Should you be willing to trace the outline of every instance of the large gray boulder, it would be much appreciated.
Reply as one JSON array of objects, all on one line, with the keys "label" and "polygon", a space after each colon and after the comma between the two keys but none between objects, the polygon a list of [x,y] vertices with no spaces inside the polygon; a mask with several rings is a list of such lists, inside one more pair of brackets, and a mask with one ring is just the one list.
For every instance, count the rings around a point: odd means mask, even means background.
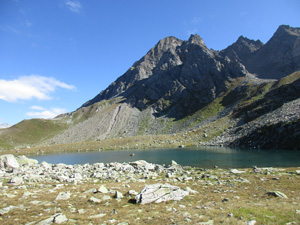
[{"label": "large gray boulder", "polygon": [[1,155],[0,158],[0,169],[6,169],[11,168],[16,169],[14,168],[19,168],[20,166],[18,162],[15,157],[11,154],[7,154],[5,155]]},{"label": "large gray boulder", "polygon": [[164,202],[172,200],[180,200],[189,194],[189,192],[180,189],[179,187],[171,185],[167,183],[166,184],[162,184],[158,183],[158,184],[149,185],[145,186],[142,190],[136,197],[136,202],[138,203],[145,204],[153,202],[157,203]]},{"label": "large gray boulder", "polygon": [[23,166],[21,165],[34,164],[38,164],[38,161],[35,159],[27,158],[27,157],[23,155],[21,156],[17,156],[16,159],[19,164],[19,165]]}]

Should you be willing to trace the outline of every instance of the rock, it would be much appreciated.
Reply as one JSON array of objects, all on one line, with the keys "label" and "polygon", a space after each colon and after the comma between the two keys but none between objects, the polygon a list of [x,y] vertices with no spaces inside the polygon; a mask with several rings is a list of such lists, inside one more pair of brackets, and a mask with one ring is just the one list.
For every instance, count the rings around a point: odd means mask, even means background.
[{"label": "rock", "polygon": [[300,170],[296,170],[296,174],[299,175],[300,175]]},{"label": "rock", "polygon": [[16,159],[20,166],[30,164],[38,164],[38,160],[27,158],[27,157],[23,155],[21,156],[17,156]]},{"label": "rock", "polygon": [[178,163],[173,160],[171,162],[171,166],[178,165]]},{"label": "rock", "polygon": [[88,190],[83,193],[97,193],[99,191],[95,188],[92,188]]},{"label": "rock", "polygon": [[134,190],[129,190],[127,193],[127,195],[133,196],[137,196],[139,194]]},{"label": "rock", "polygon": [[69,199],[71,195],[70,191],[66,191],[68,192],[60,192],[56,198],[55,200],[65,200]]},{"label": "rock", "polygon": [[90,219],[96,219],[94,218],[98,219],[96,218],[101,218],[107,215],[105,214],[99,214],[97,215],[89,216]]},{"label": "rock", "polygon": [[52,166],[50,166],[52,165],[44,161],[40,164],[41,167],[47,169],[51,169]]},{"label": "rock", "polygon": [[155,170],[155,165],[147,162],[144,160],[139,160],[134,162],[128,163],[131,165],[138,168],[146,170],[153,171]]},{"label": "rock", "polygon": [[14,185],[19,185],[23,183],[24,182],[22,178],[20,177],[14,176],[16,177],[13,177],[10,179],[8,183]]},{"label": "rock", "polygon": [[245,171],[240,171],[236,169],[231,169],[230,172],[234,174],[238,174],[245,173]]},{"label": "rock", "polygon": [[104,195],[102,198],[103,201],[110,201],[111,199],[112,198],[108,195]]},{"label": "rock", "polygon": [[7,213],[11,210],[17,208],[16,206],[10,206],[0,209],[0,216]]},{"label": "rock", "polygon": [[1,155],[0,158],[0,169],[2,168],[6,169],[7,168],[19,168],[20,166],[18,162],[15,157],[11,154],[7,154],[5,155]]},{"label": "rock", "polygon": [[105,194],[109,193],[108,192],[107,188],[103,185],[102,185],[98,188],[98,192]]},{"label": "rock", "polygon": [[267,195],[276,197],[285,198],[287,199],[288,197],[283,193],[279,191],[269,191],[271,192],[267,192]]},{"label": "rock", "polygon": [[193,190],[189,187],[187,187],[183,190],[188,192],[194,194],[198,193],[198,191]]},{"label": "rock", "polygon": [[66,216],[62,214],[58,214],[60,215],[55,216],[53,220],[53,223],[55,223],[59,224],[67,222],[68,220]]},{"label": "rock", "polygon": [[145,204],[153,202],[157,203],[164,202],[172,200],[180,200],[189,194],[187,191],[182,191],[179,187],[175,186],[173,186],[167,183],[165,184],[161,184],[157,184],[149,185],[145,186],[142,190],[136,197],[136,202],[138,203]]},{"label": "rock", "polygon": [[114,197],[114,198],[118,199],[122,199],[123,198],[123,194],[121,192],[117,191],[116,190]]},{"label": "rock", "polygon": [[254,225],[258,222],[254,220],[250,220],[252,221],[248,221],[247,220],[246,225]]},{"label": "rock", "polygon": [[91,197],[89,200],[89,202],[96,203],[98,204],[101,203],[102,200],[94,197]]}]

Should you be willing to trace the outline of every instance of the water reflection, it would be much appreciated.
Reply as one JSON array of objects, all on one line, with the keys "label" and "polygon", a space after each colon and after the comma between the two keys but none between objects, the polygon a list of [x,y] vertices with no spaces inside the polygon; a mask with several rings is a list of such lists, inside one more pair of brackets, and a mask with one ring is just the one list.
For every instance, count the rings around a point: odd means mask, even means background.
[{"label": "water reflection", "polygon": [[[73,153],[49,155],[37,156],[33,157],[40,162],[44,161],[51,163],[80,164],[102,162],[106,163],[111,162],[129,162],[139,160],[145,160],[152,163],[165,164],[170,164],[171,160],[173,160],[184,166],[196,166],[206,168],[211,168],[216,165],[222,168],[239,168],[256,166],[265,167],[285,167],[300,166],[300,151],[268,150],[244,149],[221,148],[211,147],[206,147],[204,148],[167,149],[145,150],[123,150],[113,151],[95,152]],[[130,154],[135,154],[135,156],[130,156]]]}]

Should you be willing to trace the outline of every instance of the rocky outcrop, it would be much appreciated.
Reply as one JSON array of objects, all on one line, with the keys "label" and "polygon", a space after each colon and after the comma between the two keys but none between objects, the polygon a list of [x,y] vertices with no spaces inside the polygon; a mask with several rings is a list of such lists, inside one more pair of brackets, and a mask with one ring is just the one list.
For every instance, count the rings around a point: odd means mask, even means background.
[{"label": "rocky outcrop", "polygon": [[168,184],[152,184],[154,185],[149,185],[144,187],[142,191],[136,196],[136,202],[141,204],[145,204],[153,202],[157,203],[164,202],[172,200],[180,200],[189,194],[189,192],[180,189],[179,187]]}]

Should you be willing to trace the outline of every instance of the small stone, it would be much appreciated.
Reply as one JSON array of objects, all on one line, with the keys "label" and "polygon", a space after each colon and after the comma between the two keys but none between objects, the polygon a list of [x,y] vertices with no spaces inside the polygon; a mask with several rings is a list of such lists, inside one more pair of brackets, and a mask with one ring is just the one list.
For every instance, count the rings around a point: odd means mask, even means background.
[{"label": "small stone", "polygon": [[19,185],[23,183],[24,182],[22,178],[20,177],[14,176],[16,177],[13,177],[10,179],[8,183],[14,185]]},{"label": "small stone", "polygon": [[55,216],[53,220],[53,223],[55,223],[59,224],[64,223],[68,221],[67,217],[64,215],[60,214],[56,216]]},{"label": "small stone", "polygon": [[183,190],[188,192],[194,194],[198,193],[198,191],[193,190],[189,187],[187,187]]},{"label": "small stone", "polygon": [[104,195],[102,198],[103,201],[107,201],[111,200],[111,197],[108,195]]},{"label": "small stone", "polygon": [[108,192],[107,188],[103,185],[102,185],[98,188],[98,192],[105,194],[109,193]]},{"label": "small stone", "polygon": [[232,214],[234,213],[230,213],[226,216],[231,217],[235,216]]},{"label": "small stone", "polygon": [[91,197],[89,200],[89,202],[95,203],[99,204],[97,203],[101,203],[101,199],[95,198],[96,197]]},{"label": "small stone", "polygon": [[283,193],[279,191],[270,191],[272,192],[267,192],[267,195],[270,195],[275,197],[286,198],[287,200],[288,197]]},{"label": "small stone", "polygon": [[121,192],[117,191],[116,190],[114,197],[114,198],[118,199],[122,199],[123,198],[123,194]]},{"label": "small stone", "polygon": [[79,214],[83,214],[87,211],[83,209],[79,209],[78,212]]},{"label": "small stone", "polygon": [[252,221],[248,221],[247,220],[246,225],[254,225],[258,222],[254,220],[250,220]]},{"label": "small stone", "polygon": [[98,192],[96,188],[92,188],[88,190],[83,193],[97,193]]},{"label": "small stone", "polygon": [[224,204],[224,202],[228,202],[230,200],[228,198],[224,198],[222,201]]},{"label": "small stone", "polygon": [[245,173],[245,171],[240,171],[236,169],[231,169],[230,172],[234,174],[238,174]]},{"label": "small stone", "polygon": [[66,191],[68,192],[60,192],[56,198],[55,200],[65,200],[69,199],[71,195],[70,191]]},{"label": "small stone", "polygon": [[90,219],[97,218],[101,218],[107,215],[105,214],[99,214],[97,215],[89,216]]}]

